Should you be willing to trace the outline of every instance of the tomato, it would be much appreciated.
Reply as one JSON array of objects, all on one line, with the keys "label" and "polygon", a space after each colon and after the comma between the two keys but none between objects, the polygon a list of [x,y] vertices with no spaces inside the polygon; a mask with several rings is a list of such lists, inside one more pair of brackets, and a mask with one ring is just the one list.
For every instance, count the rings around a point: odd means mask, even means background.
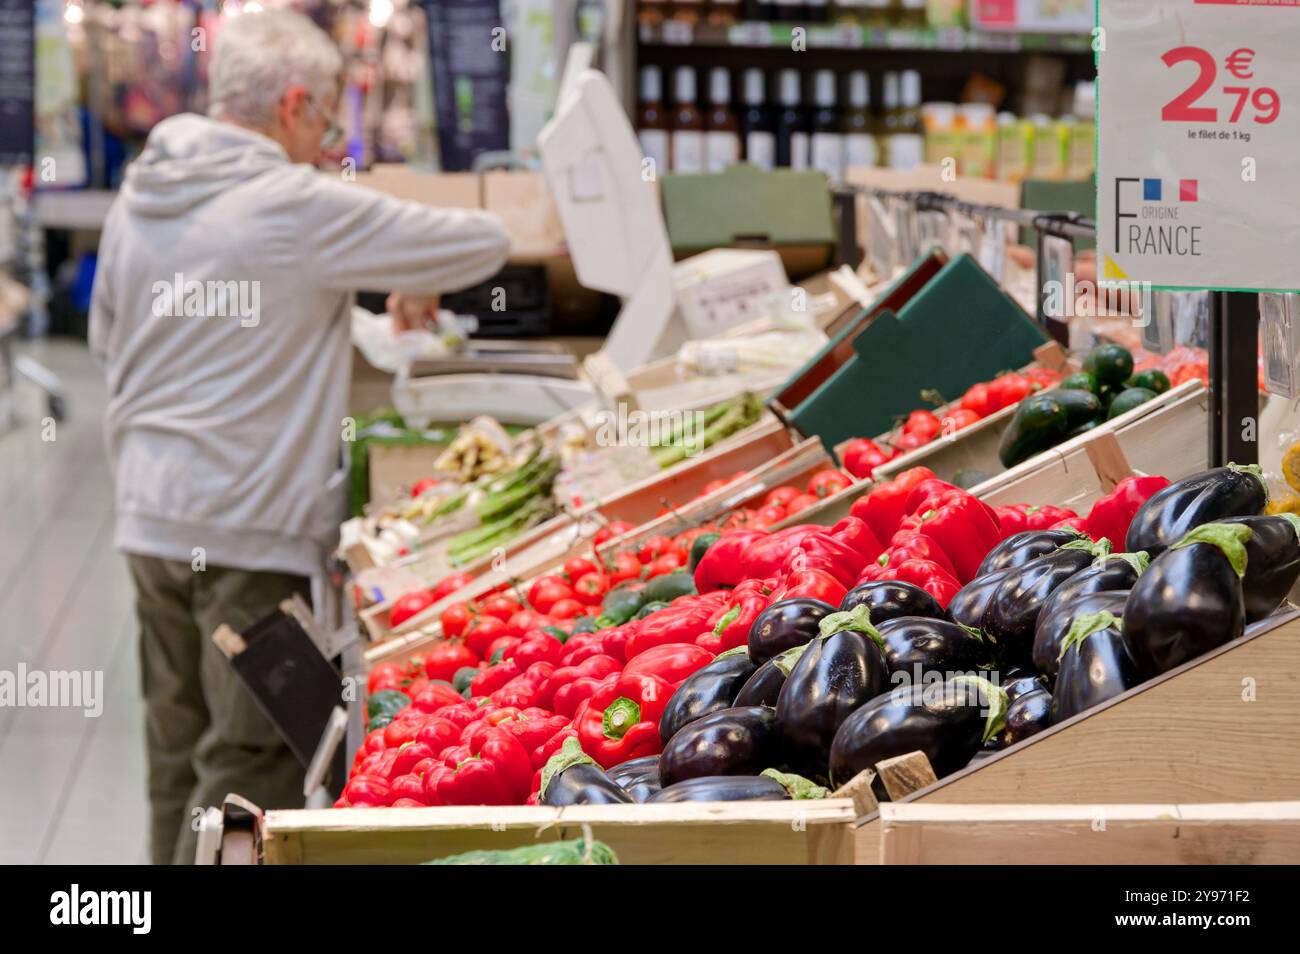
[{"label": "tomato", "polygon": [[707,483],[700,492],[700,496],[705,496],[720,490],[728,485],[731,481],[724,479],[717,479]]},{"label": "tomato", "polygon": [[521,636],[503,635],[496,639],[489,645],[483,658],[490,663],[495,658],[502,660],[509,657],[522,641]]},{"label": "tomato", "polygon": [[[505,623],[493,616],[480,616],[475,619],[465,631],[465,641],[471,654],[479,658],[486,658],[487,647],[494,639],[507,634]],[[464,665],[475,665],[476,659]],[[436,647],[430,655],[437,651]]]},{"label": "tomato", "polygon": [[483,601],[480,608],[482,613],[487,616],[494,617],[504,623],[522,608],[518,600],[511,596],[505,595],[495,595]]},{"label": "tomato", "polygon": [[1054,370],[1043,367],[1035,367],[1024,372],[1024,376],[1038,389],[1047,389],[1053,387],[1061,381],[1061,374]]},{"label": "tomato", "polygon": [[461,732],[461,728],[449,720],[435,717],[422,725],[417,734],[416,741],[425,744],[435,753],[435,757],[458,742]]},{"label": "tomato", "polygon": [[990,383],[989,390],[992,405],[996,410],[1018,403],[1035,390],[1034,386],[1027,377],[1021,374],[1012,372],[1000,376]]},{"label": "tomato", "polygon": [[912,433],[925,438],[930,441],[940,433],[941,425],[939,418],[929,410],[918,409],[911,412],[903,425],[904,434]]},{"label": "tomato", "polygon": [[960,408],[974,413],[982,417],[987,416],[997,409],[993,404],[989,385],[985,383],[977,383],[969,388],[963,396],[960,403]]},{"label": "tomato", "polygon": [[473,618],[467,602],[462,601],[451,605],[440,615],[440,623],[443,636],[447,638],[455,638],[463,635]]},{"label": "tomato", "polygon": [[598,572],[599,569],[595,562],[587,558],[578,556],[571,558],[564,563],[563,571],[570,584],[574,584],[588,574]]},{"label": "tomato", "polygon": [[370,671],[367,680],[367,690],[369,694],[388,689],[402,689],[405,684],[407,677],[404,667],[395,662],[377,663]]},{"label": "tomato", "polygon": [[764,525],[769,525],[777,523],[785,519],[787,512],[784,507],[773,505],[767,505],[760,508],[755,515],[755,521]]},{"label": "tomato", "polygon": [[896,456],[896,452],[887,445],[883,446],[870,439],[858,438],[849,442],[845,447],[841,457],[845,469],[853,476],[860,479],[868,479],[874,475],[874,470]]},{"label": "tomato", "polygon": [[384,738],[384,731],[382,728],[373,730],[367,734],[363,746],[359,748],[359,752],[363,752],[368,755],[382,751],[385,747]]},{"label": "tomato", "polygon": [[[425,668],[426,676],[431,679],[439,679],[451,682],[457,670],[466,666],[478,666],[479,656],[465,643],[459,640],[447,640],[433,647],[427,654]],[[497,626],[503,629],[503,625],[493,619]]]},{"label": "tomato", "polygon": [[849,476],[838,470],[829,468],[818,472],[812,476],[806,493],[822,498],[829,496],[852,485],[852,480]]},{"label": "tomato", "polygon": [[528,631],[548,624],[549,620],[546,616],[534,610],[522,609],[512,615],[506,622],[506,632],[511,635],[521,636]]},{"label": "tomato", "polygon": [[791,486],[782,486],[773,489],[764,497],[763,504],[766,506],[777,506],[786,508],[791,500],[801,495],[798,488]]},{"label": "tomato", "polygon": [[684,563],[678,554],[670,551],[650,562],[647,566],[647,577],[652,578],[670,573],[682,567]]},{"label": "tomato", "polygon": [[599,602],[608,590],[611,583],[605,574],[597,572],[584,575],[575,583],[574,588],[577,598],[589,604]]},{"label": "tomato", "polygon": [[546,584],[538,589],[536,593],[530,595],[530,601],[536,611],[548,615],[555,603],[567,599],[573,599],[575,595],[574,591],[568,584],[557,580]]},{"label": "tomato", "polygon": [[552,584],[559,584],[563,586],[567,586],[568,582],[563,576],[556,574],[547,574],[537,578],[530,586],[527,593],[527,602],[535,609],[537,609],[537,598],[542,589]]},{"label": "tomato", "polygon": [[942,432],[946,437],[977,422],[982,419],[975,412],[962,408],[950,412],[942,418]]},{"label": "tomato", "polygon": [[426,490],[437,486],[438,481],[432,478],[424,478],[417,481],[412,485],[411,492],[411,498],[419,498]]},{"label": "tomato", "polygon": [[576,598],[564,598],[554,603],[551,608],[550,614],[554,619],[561,620],[572,619],[585,612],[585,605]]},{"label": "tomato", "polygon": [[820,498],[812,494],[801,494],[791,499],[788,504],[786,510],[786,515],[791,516],[820,503]]},{"label": "tomato", "polygon": [[925,436],[915,433],[902,433],[895,438],[892,445],[900,452],[905,453],[927,445],[932,442],[934,436]]},{"label": "tomato", "polygon": [[342,797],[350,806],[362,806],[379,807],[386,806],[394,799],[391,787],[385,779],[373,776],[357,775],[346,784]]},{"label": "tomato", "polygon": [[672,541],[669,537],[662,535],[658,535],[647,538],[637,549],[637,558],[643,564],[649,563],[662,555],[670,549]]},{"label": "tomato", "polygon": [[409,592],[398,598],[391,609],[389,615],[390,626],[397,627],[435,603],[436,599],[432,590],[422,589]]},{"label": "tomato", "polygon": [[620,520],[615,520],[598,530],[593,537],[593,544],[598,547],[610,540],[624,535],[634,530],[636,525]]},{"label": "tomato", "polygon": [[626,551],[618,554],[612,559],[608,575],[611,587],[624,580],[639,579],[641,575],[642,565],[635,555]]},{"label": "tomato", "polygon": [[442,579],[432,590],[435,603],[453,594],[473,582],[475,578],[472,574],[464,573],[457,573]]}]

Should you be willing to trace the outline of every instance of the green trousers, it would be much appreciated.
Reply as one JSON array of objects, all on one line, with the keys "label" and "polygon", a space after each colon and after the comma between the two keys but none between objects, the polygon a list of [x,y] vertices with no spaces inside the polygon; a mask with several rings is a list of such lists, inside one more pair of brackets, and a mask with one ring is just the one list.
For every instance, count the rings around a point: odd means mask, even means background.
[{"label": "green trousers", "polygon": [[145,711],[150,817],[150,853],[153,864],[194,863],[198,821],[206,807],[220,805],[227,794],[238,793],[265,809],[302,807],[305,770],[209,637],[223,622],[239,633],[274,610],[280,602],[297,593],[310,602],[310,581],[302,576],[211,567],[196,572],[188,563],[128,554],[141,633],[140,658]]}]

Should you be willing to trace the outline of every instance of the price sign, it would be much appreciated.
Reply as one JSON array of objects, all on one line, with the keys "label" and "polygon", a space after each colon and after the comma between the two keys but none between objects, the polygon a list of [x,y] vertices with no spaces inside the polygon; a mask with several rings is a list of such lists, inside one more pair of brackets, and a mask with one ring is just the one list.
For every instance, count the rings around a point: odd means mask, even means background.
[{"label": "price sign", "polygon": [[1300,72],[1295,67],[1295,50],[1300,47],[1300,0],[1274,0],[1266,5],[1251,0],[1100,0],[1098,162],[1098,236],[1103,279],[1150,282],[1160,287],[1257,290],[1287,290],[1300,287],[1296,255],[1300,230]]}]

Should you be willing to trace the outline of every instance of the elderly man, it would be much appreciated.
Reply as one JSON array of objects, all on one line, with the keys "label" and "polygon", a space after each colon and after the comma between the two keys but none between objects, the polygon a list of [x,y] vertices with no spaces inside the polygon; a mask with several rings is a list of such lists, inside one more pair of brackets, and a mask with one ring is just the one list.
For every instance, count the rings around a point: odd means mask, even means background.
[{"label": "elderly man", "polygon": [[158,124],[127,176],[104,226],[92,305],[90,345],[106,367],[108,390],[105,429],[116,499],[116,546],[126,554],[136,594],[148,754],[152,860],[157,863],[193,861],[195,817],[233,790],[268,808],[302,805],[303,770],[209,640],[219,623],[244,628],[296,592],[308,597],[343,512],[343,434],[350,366],[349,315],[355,289],[391,290],[390,310],[409,319],[435,307],[437,294],[483,281],[504,265],[509,241],[496,220],[487,214],[441,210],[400,202],[314,168],[333,123],[342,60],[328,37],[299,13],[247,13],[224,22],[216,39],[210,70],[211,118],[181,114]]}]

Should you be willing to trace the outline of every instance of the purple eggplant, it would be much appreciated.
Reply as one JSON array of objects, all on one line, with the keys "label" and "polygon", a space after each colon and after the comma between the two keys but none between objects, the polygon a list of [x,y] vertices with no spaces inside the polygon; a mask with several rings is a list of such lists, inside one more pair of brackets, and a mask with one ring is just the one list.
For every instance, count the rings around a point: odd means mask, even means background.
[{"label": "purple eggplant", "polygon": [[837,609],[830,604],[813,598],[795,598],[776,602],[767,607],[752,623],[748,636],[748,655],[755,665],[759,665],[788,649],[806,644],[819,634],[819,622]]},{"label": "purple eggplant", "polygon": [[989,740],[985,747],[996,751],[1009,747],[1049,727],[1051,720],[1053,695],[1044,689],[1036,689],[1032,691],[1022,693],[1009,701],[1006,714],[1004,728]]},{"label": "purple eggplant", "polygon": [[1099,559],[1092,565],[1072,576],[1056,589],[1043,607],[1040,615],[1050,615],[1056,606],[1073,601],[1076,597],[1096,592],[1130,590],[1150,562],[1146,552],[1133,553],[1113,553]]},{"label": "purple eggplant", "polygon": [[1081,532],[1071,528],[1023,531],[1012,535],[1001,542],[987,554],[976,573],[977,579],[991,573],[1020,566],[1049,553],[1066,544],[1084,538]]},{"label": "purple eggplant", "polygon": [[877,628],[883,640],[882,648],[891,679],[894,684],[918,683],[928,675],[936,673],[941,679],[964,672],[972,672],[988,661],[989,651],[979,632],[945,620],[920,617],[901,617],[880,623]]},{"label": "purple eggplant", "polygon": [[1246,525],[1210,523],[1196,528],[1155,559],[1128,595],[1122,615],[1125,640],[1142,676],[1149,678],[1164,673],[1242,635],[1245,624],[1245,603],[1241,580],[1247,569],[1246,543],[1254,532]]},{"label": "purple eggplant", "polygon": [[725,709],[697,719],[677,732],[666,745],[660,759],[661,779],[665,787],[690,778],[726,775],[753,775],[779,762],[781,758],[775,710],[764,706]]},{"label": "purple eggplant", "polygon": [[979,627],[992,643],[1004,663],[1023,664],[1030,660],[1035,627],[1042,607],[1053,591],[1076,574],[1084,570],[1097,558],[1108,553],[1107,544],[1078,540],[1012,570],[1002,582],[990,602]]},{"label": "purple eggplant", "polygon": [[788,650],[762,664],[746,682],[734,700],[734,706],[765,705],[775,707],[782,688],[795,664],[806,649],[806,645]]},{"label": "purple eggplant", "polygon": [[817,781],[826,778],[828,750],[838,728],[857,707],[883,692],[887,685],[888,671],[879,643],[882,638],[869,621],[867,608],[859,607],[849,613],[835,613],[825,618],[821,624],[823,634],[811,642],[792,670],[779,696],[776,709],[784,746],[785,760],[797,772]]},{"label": "purple eggplant", "polygon": [[678,686],[665,709],[660,722],[660,735],[665,742],[671,739],[686,725],[711,713],[730,708],[740,690],[757,669],[742,646],[720,654],[711,662],[694,673]]},{"label": "purple eggplant", "polygon": [[1265,618],[1274,612],[1285,599],[1300,577],[1300,518],[1294,514],[1286,513],[1274,516],[1254,516],[1229,518],[1219,522],[1227,524],[1242,524],[1252,529],[1252,537],[1246,542],[1247,566],[1242,582],[1247,622],[1251,623]]},{"label": "purple eggplant", "polygon": [[1266,489],[1259,466],[1230,465],[1208,470],[1177,481],[1162,489],[1144,502],[1134,515],[1127,532],[1124,548],[1130,552],[1145,550],[1154,558],[1198,526],[1230,517],[1254,516],[1263,513],[1267,500]]},{"label": "purple eggplant", "polygon": [[1070,600],[1059,600],[1053,597],[1040,615],[1036,626],[1032,654],[1034,667],[1047,678],[1055,680],[1058,670],[1060,656],[1064,642],[1076,618],[1104,611],[1121,616],[1130,593],[1126,589],[1082,594]]},{"label": "purple eggplant", "polygon": [[[830,748],[830,778],[835,786],[847,782],[864,769],[874,769],[879,762],[915,751],[924,752],[939,779],[965,766],[987,741],[1004,727],[1007,704],[1005,691],[981,676],[962,676],[939,683],[894,689],[864,703],[845,720],[835,735]],[[877,797],[886,797],[882,786],[876,788]]]},{"label": "purple eggplant", "polygon": [[872,623],[878,626],[885,621],[903,617],[925,617],[937,619],[947,619],[947,614],[935,598],[915,585],[899,581],[880,580],[864,583],[849,591],[840,604],[840,611],[850,611],[860,605],[867,606]]},{"label": "purple eggplant", "polygon": [[631,803],[633,799],[618,783],[611,779],[595,761],[585,754],[576,738],[570,738],[542,769],[538,804],[552,806]]},{"label": "purple eggplant", "polygon": [[[999,684],[1007,694],[1009,704],[1015,702],[1020,696],[1037,691],[1049,691],[1049,686],[1044,677],[1028,669],[1014,667],[1001,674],[1001,680]],[[992,681],[992,674],[986,677]]]},{"label": "purple eggplant", "polygon": [[1121,628],[1121,619],[1105,610],[1077,617],[1064,643],[1051,706],[1051,723],[1056,724],[1093,707],[1139,684],[1142,680],[1137,667],[1131,656]]},{"label": "purple eggplant", "polygon": [[730,775],[692,778],[665,787],[647,799],[648,803],[709,802],[724,801],[783,800],[790,799],[790,793],[781,783],[771,777],[759,775],[747,776]]},{"label": "purple eggplant", "polygon": [[636,803],[645,802],[649,797],[662,788],[659,765],[660,755],[653,755],[624,762],[607,771],[607,775],[627,792]]},{"label": "purple eggplant", "polygon": [[1016,568],[1009,568],[977,577],[962,587],[949,603],[948,612],[951,619],[958,624],[979,629],[989,605],[999,586]]}]

